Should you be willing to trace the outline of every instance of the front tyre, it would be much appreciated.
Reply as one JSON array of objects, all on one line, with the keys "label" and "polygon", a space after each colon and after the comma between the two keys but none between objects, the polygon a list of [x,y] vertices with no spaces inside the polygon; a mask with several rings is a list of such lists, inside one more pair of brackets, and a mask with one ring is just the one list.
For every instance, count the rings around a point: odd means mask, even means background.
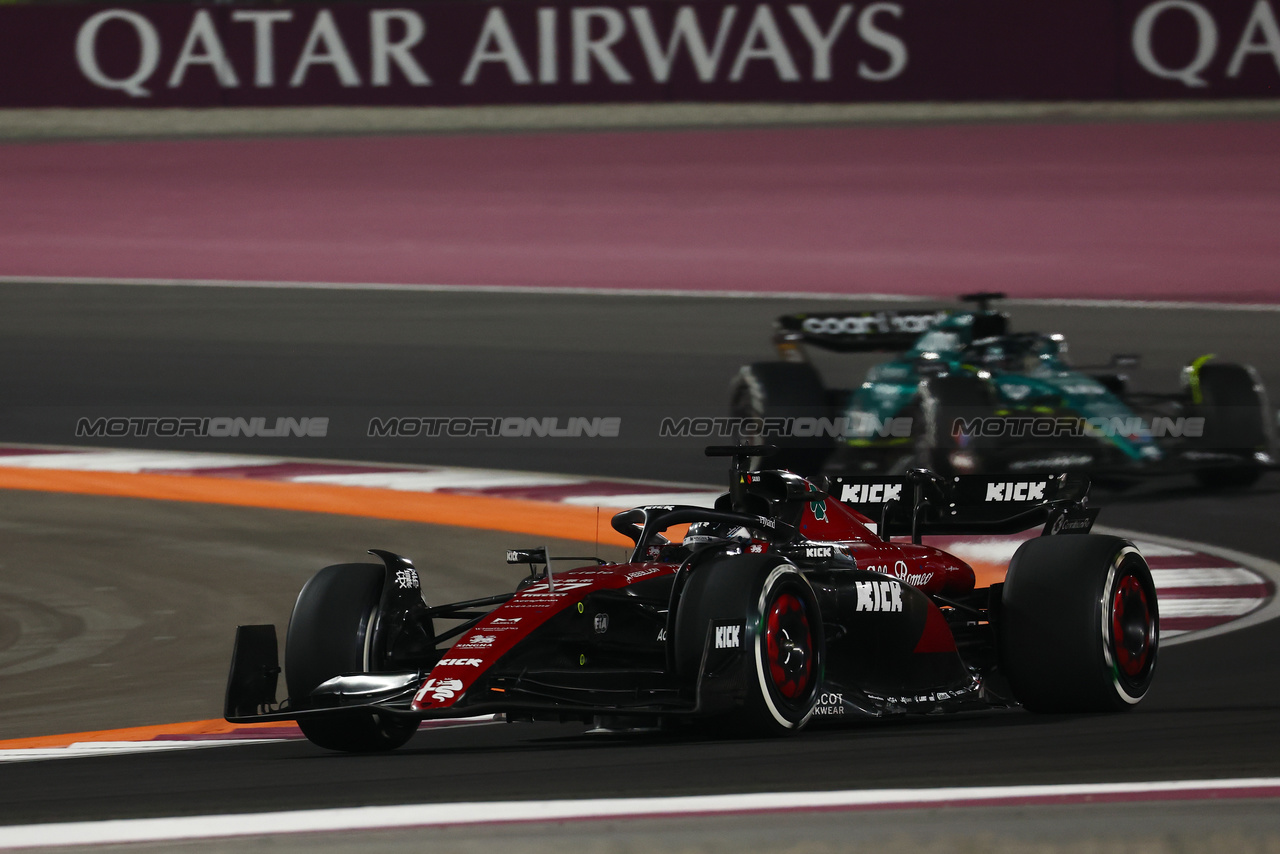
[{"label": "front tyre", "polygon": [[1017,699],[1032,712],[1092,712],[1119,711],[1132,708],[1144,698],[1155,674],[1159,641],[1159,615],[1155,588],[1146,561],[1132,543],[1116,537],[1089,534],[1042,537],[1024,543],[1012,559],[1003,589],[998,629],[1000,664]]},{"label": "front tyre", "polygon": [[[290,699],[296,703],[305,703],[315,688],[335,676],[376,671],[382,668],[380,651],[372,649],[369,634],[380,604],[386,568],[379,564],[344,564],[325,567],[309,580],[299,594],[287,630],[285,653],[285,675]],[[303,716],[296,722],[311,742],[328,749],[349,752],[369,752],[395,749],[408,741],[417,730],[418,722],[367,711],[354,710],[321,717]]]},{"label": "front tyre", "polygon": [[678,672],[692,683],[698,681],[709,634],[716,626],[732,624],[743,627],[742,655],[732,684],[716,689],[734,700],[724,717],[729,730],[748,735],[780,735],[798,731],[810,720],[820,692],[825,652],[821,613],[812,587],[796,567],[769,555],[717,554],[693,568],[678,605],[675,627],[675,657]]}]

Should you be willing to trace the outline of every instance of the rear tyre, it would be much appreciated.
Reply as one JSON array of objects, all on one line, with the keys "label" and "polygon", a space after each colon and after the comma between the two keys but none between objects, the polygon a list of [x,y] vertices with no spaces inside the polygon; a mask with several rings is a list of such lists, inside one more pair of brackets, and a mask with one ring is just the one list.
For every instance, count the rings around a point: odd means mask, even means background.
[{"label": "rear tyre", "polygon": [[[960,473],[970,473],[981,470],[979,449],[972,447],[969,438],[955,435],[953,428],[957,419],[969,420],[990,415],[995,407],[996,400],[990,385],[978,377],[962,375],[949,375],[928,379],[922,386],[918,409],[919,414],[913,430],[915,441],[915,464],[945,476]],[[962,454],[970,457],[966,464],[957,466]]]},{"label": "rear tyre", "polygon": [[675,650],[678,672],[693,682],[698,678],[709,631],[715,624],[730,623],[743,626],[741,645],[743,655],[731,693],[742,700],[725,718],[729,731],[745,735],[782,735],[799,731],[809,721],[820,692],[825,654],[823,627],[817,599],[809,583],[795,566],[768,555],[719,555],[693,570],[679,603],[676,617]]},{"label": "rear tyre", "polygon": [[1198,382],[1205,425],[1201,446],[1210,451],[1240,454],[1240,464],[1197,471],[1197,478],[1203,486],[1214,488],[1237,488],[1249,486],[1256,482],[1264,472],[1263,466],[1257,465],[1253,454],[1259,451],[1270,452],[1274,445],[1273,428],[1266,394],[1260,380],[1251,367],[1239,364],[1210,362],[1201,366],[1198,372]]},{"label": "rear tyre", "polygon": [[[335,676],[375,671],[382,667],[378,651],[370,649],[368,633],[380,604],[386,568],[379,564],[342,564],[323,568],[303,586],[294,608],[287,631],[285,654],[285,674],[289,695],[295,702],[305,702],[315,688]],[[390,750],[405,744],[417,729],[419,723],[366,711],[352,711],[321,717],[302,717],[297,723],[308,739],[319,746],[337,751],[362,752]]]},{"label": "rear tyre", "polygon": [[[762,362],[744,366],[730,385],[730,413],[732,417],[757,419],[776,418],[829,418],[831,414],[826,392],[817,371],[807,363],[775,362]],[[764,467],[786,469],[802,475],[816,475],[836,445],[834,437],[827,435],[805,437],[771,436],[742,436],[743,441],[775,445],[779,449],[777,454],[763,459]],[[753,460],[753,468],[760,464]]]},{"label": "rear tyre", "polygon": [[1017,699],[1032,712],[1104,712],[1130,709],[1145,697],[1155,672],[1159,640],[1159,616],[1155,589],[1146,561],[1130,542],[1115,537],[1089,534],[1042,537],[1023,543],[1012,560],[1003,589],[998,629],[1000,665]]},{"label": "rear tyre", "polygon": [[1123,400],[1128,392],[1128,376],[1114,373],[1102,373],[1100,374],[1092,374],[1091,377],[1106,388],[1108,392],[1117,398]]},{"label": "rear tyre", "polygon": [[1254,485],[1261,477],[1264,471],[1261,467],[1241,465],[1237,467],[1200,470],[1196,472],[1196,479],[1205,488],[1217,490],[1243,489]]}]

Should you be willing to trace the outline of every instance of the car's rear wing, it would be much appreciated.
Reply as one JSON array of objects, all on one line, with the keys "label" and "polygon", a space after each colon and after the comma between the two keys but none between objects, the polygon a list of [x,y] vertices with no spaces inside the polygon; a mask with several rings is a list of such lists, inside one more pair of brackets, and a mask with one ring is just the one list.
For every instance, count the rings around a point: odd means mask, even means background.
[{"label": "car's rear wing", "polygon": [[775,345],[781,350],[793,348],[798,344],[803,343],[838,352],[897,352],[910,349],[921,334],[950,315],[948,311],[916,311],[883,310],[879,311],[793,314],[779,317],[776,322]]},{"label": "car's rear wing", "polygon": [[922,535],[983,534],[1017,533],[1043,524],[1043,534],[1088,533],[1099,511],[1086,505],[1090,481],[1080,474],[969,475],[944,478],[922,469],[916,469],[903,476],[840,476],[828,478],[827,489],[829,495],[879,523],[878,532],[882,538],[910,534],[917,543]]}]

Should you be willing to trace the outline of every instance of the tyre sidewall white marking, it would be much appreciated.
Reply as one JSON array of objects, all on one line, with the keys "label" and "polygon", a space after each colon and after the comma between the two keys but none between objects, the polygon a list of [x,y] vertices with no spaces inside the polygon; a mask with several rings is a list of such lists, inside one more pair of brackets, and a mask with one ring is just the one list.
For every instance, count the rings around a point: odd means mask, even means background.
[{"label": "tyre sidewall white marking", "polygon": [[779,564],[766,577],[757,606],[759,617],[759,627],[756,632],[754,641],[756,670],[762,697],[770,714],[777,723],[787,729],[799,729],[805,726],[813,714],[813,704],[798,722],[793,723],[779,710],[773,698],[771,684],[766,672],[766,662],[767,644],[765,624],[768,616],[767,608],[771,594],[777,584],[785,577],[790,576],[807,588],[812,589],[807,581],[797,568],[789,564]]},{"label": "tyre sidewall white marking", "polygon": [[[1121,699],[1129,705],[1137,705],[1145,696],[1146,690],[1136,696],[1130,693],[1119,674],[1119,670],[1113,647],[1116,640],[1112,635],[1112,611],[1115,588],[1121,566],[1129,555],[1134,555],[1145,563],[1138,549],[1132,545],[1127,545],[1116,554],[1109,567],[1101,602],[1101,622],[1102,644],[1105,664],[1111,674],[1112,685]],[[1158,629],[1152,636],[1150,653],[1153,663],[1158,651],[1159,640]]]},{"label": "tyre sidewall white marking", "polygon": [[[1280,563],[1255,555],[1219,546],[1132,530],[1098,526],[1093,529],[1095,533],[1109,534],[1131,540],[1143,541],[1222,558],[1261,575],[1269,581],[1275,589],[1280,590]],[[1159,641],[1162,648],[1211,638],[1280,618],[1280,595],[1273,595],[1265,605],[1243,616],[1207,629],[1199,629]]]}]

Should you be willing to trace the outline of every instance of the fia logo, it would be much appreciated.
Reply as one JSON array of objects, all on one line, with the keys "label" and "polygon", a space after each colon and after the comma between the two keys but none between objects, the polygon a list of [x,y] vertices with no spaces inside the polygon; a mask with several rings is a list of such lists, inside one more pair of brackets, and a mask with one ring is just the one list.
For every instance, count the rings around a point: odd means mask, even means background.
[{"label": "fia logo", "polygon": [[593,625],[595,633],[602,634],[608,632],[609,622],[609,616],[605,613],[597,613],[594,618]]},{"label": "fia logo", "polygon": [[741,625],[732,625],[728,626],[717,626],[715,629],[715,648],[719,649],[740,648],[740,635]]}]

